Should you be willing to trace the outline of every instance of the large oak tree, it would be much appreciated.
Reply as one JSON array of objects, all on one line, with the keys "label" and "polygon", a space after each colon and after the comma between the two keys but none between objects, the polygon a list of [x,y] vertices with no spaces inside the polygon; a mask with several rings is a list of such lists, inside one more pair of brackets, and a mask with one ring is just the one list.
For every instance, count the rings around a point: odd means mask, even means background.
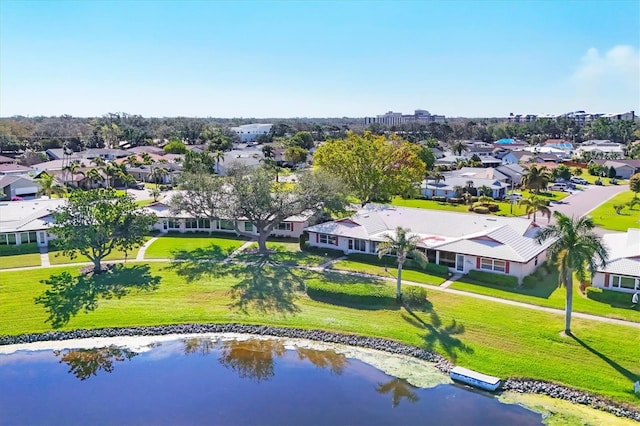
[{"label": "large oak tree", "polygon": [[390,139],[367,132],[362,135],[350,132],[345,139],[330,140],[318,148],[314,155],[314,163],[322,170],[342,179],[356,197],[360,200],[363,205],[376,200],[387,200],[396,195],[411,194],[424,178],[425,170],[425,165],[420,156],[420,147],[394,137]]},{"label": "large oak tree", "polygon": [[128,251],[143,244],[145,235],[156,221],[155,215],[141,211],[130,196],[117,194],[113,189],[101,189],[86,191],[75,191],[71,193],[67,204],[60,207],[54,211],[53,215],[55,222],[51,229],[51,233],[55,234],[57,238],[56,242],[66,256],[74,258],[79,254],[86,256],[94,265],[94,273],[101,273],[101,261],[114,250]]}]

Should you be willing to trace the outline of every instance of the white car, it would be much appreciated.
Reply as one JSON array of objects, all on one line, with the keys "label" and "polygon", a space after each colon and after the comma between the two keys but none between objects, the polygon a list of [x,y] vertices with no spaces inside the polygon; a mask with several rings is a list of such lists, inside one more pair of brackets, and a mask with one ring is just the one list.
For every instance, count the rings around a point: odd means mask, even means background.
[{"label": "white car", "polygon": [[571,177],[570,181],[575,184],[583,185],[587,185],[590,183],[585,180],[585,179],[578,177]]},{"label": "white car", "polygon": [[517,202],[521,200],[523,198],[522,194],[518,193],[510,193],[512,194],[507,194],[505,197],[505,199],[513,202]]}]

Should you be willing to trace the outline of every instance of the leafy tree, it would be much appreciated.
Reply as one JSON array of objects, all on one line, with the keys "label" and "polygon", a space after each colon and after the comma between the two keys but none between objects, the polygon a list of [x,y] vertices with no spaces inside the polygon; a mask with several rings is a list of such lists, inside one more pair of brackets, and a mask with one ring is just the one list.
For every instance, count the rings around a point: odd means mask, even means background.
[{"label": "leafy tree", "polygon": [[118,146],[122,132],[119,126],[115,122],[110,124],[106,124],[99,128],[99,133],[104,141],[106,148],[113,148]]},{"label": "leafy tree", "polygon": [[53,195],[61,195],[66,193],[66,188],[63,186],[58,184],[53,176],[46,173],[42,173],[39,178],[35,179],[35,180],[40,186],[39,194],[48,196],[49,199],[51,199]]},{"label": "leafy tree", "polygon": [[638,192],[640,192],[640,173],[635,173],[637,174],[632,175],[630,179],[629,180],[629,189],[634,192],[634,198],[638,198],[637,197]]},{"label": "leafy tree", "polygon": [[205,151],[204,152],[186,151],[183,167],[183,171],[186,173],[196,173],[213,174],[214,172],[215,158]]},{"label": "leafy tree", "polygon": [[229,129],[216,126],[208,126],[201,132],[200,139],[203,140],[208,146],[210,151],[213,152],[218,150],[223,151],[230,151],[233,147],[233,143],[238,143],[240,140],[237,134]]},{"label": "leafy tree", "polygon": [[560,178],[565,180],[569,180],[571,177],[571,171],[569,167],[563,164],[559,164],[551,173],[553,178],[556,179]]},{"label": "leafy tree", "polygon": [[455,140],[449,146],[452,152],[459,156],[464,152],[468,150],[468,147],[466,143],[462,140]]},{"label": "leafy tree", "polygon": [[608,177],[611,178],[615,178],[617,175],[616,168],[615,170],[614,166],[610,166],[610,168],[608,170]]},{"label": "leafy tree", "polygon": [[154,202],[157,202],[161,194],[161,193],[157,186],[156,188],[149,189],[149,195],[153,198]]},{"label": "leafy tree", "polygon": [[571,332],[570,325],[571,321],[573,290],[573,277],[574,271],[580,281],[586,279],[587,271],[594,272],[600,265],[604,266],[607,262],[609,254],[607,248],[603,244],[600,238],[594,231],[595,226],[592,218],[585,216],[578,218],[571,218],[555,210],[553,214],[556,223],[541,230],[537,238],[540,243],[550,239],[553,240],[548,250],[550,260],[557,265],[559,273],[559,284],[565,287],[566,291],[565,318],[565,333],[570,336]]},{"label": "leafy tree", "polygon": [[255,237],[254,234],[246,232],[238,227],[237,220],[244,220],[252,223],[258,234],[258,241],[259,253],[267,253],[266,241],[272,230],[280,223],[291,216],[301,214],[307,211],[318,211],[325,209],[332,211],[341,210],[345,204],[345,198],[339,182],[331,176],[321,171],[300,173],[297,185],[293,186],[285,184],[274,183],[274,177],[273,172],[263,166],[252,170],[241,166],[237,166],[229,169],[229,178],[226,183],[227,192],[225,214],[229,219],[233,219],[236,233],[251,238]]},{"label": "leafy tree", "polygon": [[163,167],[154,167],[151,172],[151,176],[155,183],[157,188],[162,181],[163,183],[163,179],[170,174],[168,170],[169,169],[167,169]]},{"label": "leafy tree", "polygon": [[173,196],[170,201],[170,207],[171,211],[177,214],[184,213],[191,217],[200,218],[205,218],[214,221],[218,219],[224,214],[225,204],[228,197],[224,190],[224,179],[220,177],[210,174],[198,173],[183,173],[180,179],[180,187],[182,190]]},{"label": "leafy tree", "polygon": [[75,191],[71,193],[67,204],[56,209],[53,214],[55,221],[50,231],[57,236],[56,242],[65,254],[73,259],[80,253],[88,258],[94,265],[94,273],[101,273],[101,261],[114,250],[119,250],[127,252],[143,243],[144,237],[150,228],[156,221],[155,215],[140,211],[132,198],[127,195],[119,195],[111,188],[86,191]]},{"label": "leafy tree", "polygon": [[423,262],[427,262],[427,258],[421,251],[417,250],[418,245],[421,241],[420,236],[415,234],[409,234],[410,230],[401,227],[397,227],[394,235],[388,233],[383,235],[384,241],[380,242],[377,247],[379,257],[381,258],[385,255],[390,254],[396,254],[398,266],[397,279],[397,284],[396,299],[400,302],[402,295],[401,289],[402,279],[402,268],[408,256],[412,256],[417,260]]},{"label": "leafy tree", "polygon": [[266,145],[262,147],[262,151],[264,158],[274,158],[275,154],[275,148],[271,145]]},{"label": "leafy tree", "polygon": [[314,147],[314,143],[313,138],[310,133],[306,132],[297,132],[294,136],[289,139],[288,144],[290,146],[294,146],[302,148],[308,150]]},{"label": "leafy tree", "polygon": [[431,148],[428,146],[422,146],[419,152],[419,157],[425,164],[425,175],[428,175],[433,168],[435,164],[436,159]]},{"label": "leafy tree", "polygon": [[573,175],[576,176],[581,176],[583,173],[583,169],[580,167],[575,167],[573,170]]},{"label": "leafy tree", "polygon": [[292,164],[296,164],[306,162],[308,154],[308,150],[299,146],[288,146],[285,151],[285,159],[288,163]]},{"label": "leafy tree", "polygon": [[165,145],[163,149],[165,153],[178,154],[185,154],[187,151],[186,145],[181,141],[177,140],[172,140],[166,145]]},{"label": "leafy tree", "polygon": [[524,198],[519,201],[519,204],[525,206],[528,219],[533,212],[533,221],[536,222],[536,213],[540,212],[550,220],[551,214],[551,210],[548,208],[546,200],[535,195],[529,198]]},{"label": "leafy tree", "polygon": [[383,136],[376,136],[368,132],[361,135],[349,132],[345,139],[330,140],[318,147],[314,155],[314,163],[322,170],[341,179],[359,200],[364,205],[374,200],[382,200],[389,199],[395,195],[409,193],[417,187],[424,177],[425,165],[419,156],[420,147],[416,145],[394,138],[388,140]]},{"label": "leafy tree", "polygon": [[546,166],[537,167],[536,165],[532,165],[524,170],[525,174],[523,176],[522,181],[522,185],[527,188],[539,194],[542,189],[546,189],[548,184],[551,179],[551,176]]}]

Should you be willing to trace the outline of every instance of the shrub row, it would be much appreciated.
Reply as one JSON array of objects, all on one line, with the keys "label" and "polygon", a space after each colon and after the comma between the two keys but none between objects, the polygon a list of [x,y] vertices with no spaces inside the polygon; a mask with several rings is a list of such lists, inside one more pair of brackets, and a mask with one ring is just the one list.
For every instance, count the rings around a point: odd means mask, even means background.
[{"label": "shrub row", "polygon": [[36,243],[24,243],[19,245],[0,245],[0,256],[16,255],[25,254],[35,253],[39,253],[39,249]]},{"label": "shrub row", "polygon": [[365,306],[391,306],[395,304],[395,293],[392,287],[382,284],[367,284],[363,283],[349,284],[330,283],[318,280],[311,280],[307,285],[307,295],[314,300],[318,300],[335,304]]},{"label": "shrub row", "polygon": [[471,270],[468,275],[471,279],[479,283],[483,284],[487,284],[500,287],[511,288],[516,288],[518,285],[518,281],[516,277],[512,276],[489,272],[485,271]]},{"label": "shrub row", "polygon": [[[381,260],[377,255],[369,254],[352,253],[348,255],[348,260],[379,266],[386,266],[394,268],[397,267],[397,259],[392,256],[384,256]],[[404,269],[412,270],[427,273],[444,277],[448,275],[449,271],[448,267],[430,262],[425,264],[420,264],[409,259],[404,265]]]},{"label": "shrub row", "polygon": [[586,292],[587,298],[600,302],[615,305],[628,306],[630,307],[632,303],[632,297],[633,293],[620,292],[594,287],[587,287]]},{"label": "shrub row", "polygon": [[553,265],[545,261],[537,268],[535,272],[525,277],[522,285],[524,288],[531,289],[535,288],[538,283],[543,281],[553,270]]}]

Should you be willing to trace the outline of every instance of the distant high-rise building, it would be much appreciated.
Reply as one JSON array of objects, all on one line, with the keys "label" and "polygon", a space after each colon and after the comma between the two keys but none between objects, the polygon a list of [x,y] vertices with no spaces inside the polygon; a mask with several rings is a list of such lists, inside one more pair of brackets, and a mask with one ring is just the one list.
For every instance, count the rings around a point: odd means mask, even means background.
[{"label": "distant high-rise building", "polygon": [[445,115],[432,115],[426,110],[419,110],[421,109],[415,111],[415,113],[411,115],[404,115],[401,113],[390,111],[382,115],[378,115],[375,117],[364,117],[364,124],[366,125],[377,123],[382,124],[389,127],[412,122],[428,123],[429,122],[445,122]]},{"label": "distant high-rise building", "polygon": [[546,118],[554,119],[563,117],[573,120],[578,126],[582,126],[591,121],[593,121],[599,118],[606,118],[612,121],[630,120],[632,121],[636,118],[634,110],[624,113],[615,114],[592,113],[588,113],[582,110],[580,110],[558,115],[546,114],[541,114],[537,115],[533,114],[518,114],[510,113],[508,120],[509,122],[518,123],[525,123],[535,121],[539,119]]}]

